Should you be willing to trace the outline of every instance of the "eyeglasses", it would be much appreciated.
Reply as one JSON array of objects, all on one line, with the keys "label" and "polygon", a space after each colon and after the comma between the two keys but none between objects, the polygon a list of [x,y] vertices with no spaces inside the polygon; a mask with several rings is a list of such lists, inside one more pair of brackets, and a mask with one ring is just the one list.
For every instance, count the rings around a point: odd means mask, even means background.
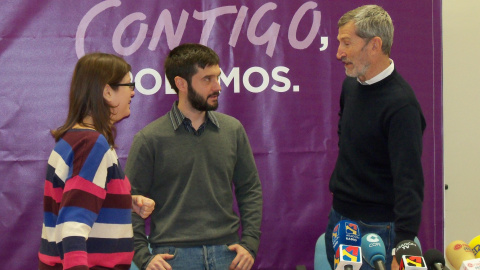
[{"label": "eyeglasses", "polygon": [[135,87],[135,82],[131,82],[133,83],[123,83],[115,84],[111,84],[109,85],[113,87],[122,86],[128,86],[133,90]]}]

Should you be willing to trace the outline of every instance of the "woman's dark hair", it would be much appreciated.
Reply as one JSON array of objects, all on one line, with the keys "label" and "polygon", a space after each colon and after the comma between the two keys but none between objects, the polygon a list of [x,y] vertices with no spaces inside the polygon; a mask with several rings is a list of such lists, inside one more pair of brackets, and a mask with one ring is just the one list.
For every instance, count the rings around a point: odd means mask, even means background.
[{"label": "woman's dark hair", "polygon": [[[105,136],[109,144],[114,147],[114,139],[116,132],[111,120],[111,106],[104,100],[103,93],[105,86],[120,83],[126,74],[131,71],[131,66],[122,58],[111,54],[101,53],[93,53],[85,55],[78,60],[74,70],[70,87],[68,116],[64,124],[57,129],[51,132],[57,142],[70,129],[77,123],[93,128]],[[89,115],[93,120],[94,126],[89,125],[83,122],[83,119]],[[117,90],[118,86],[111,89]]]}]

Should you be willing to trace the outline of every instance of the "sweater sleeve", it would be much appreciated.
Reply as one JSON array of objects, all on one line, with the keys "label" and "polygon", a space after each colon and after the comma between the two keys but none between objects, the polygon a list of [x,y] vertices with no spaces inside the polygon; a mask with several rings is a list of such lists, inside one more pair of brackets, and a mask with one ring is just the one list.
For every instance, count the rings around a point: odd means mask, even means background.
[{"label": "sweater sleeve", "polygon": [[421,112],[417,106],[411,105],[406,105],[394,113],[390,119],[388,143],[393,179],[393,183],[395,198],[394,204],[395,222],[395,246],[400,242],[404,240],[412,240],[417,235],[421,220],[422,202],[423,204],[424,179],[421,161],[422,149],[422,136],[424,128],[424,121]]},{"label": "sweater sleeve", "polygon": [[[154,161],[154,156],[149,147],[142,133],[140,131],[134,138],[126,163],[125,172],[131,182],[132,188],[132,195],[140,195],[147,196],[153,179]],[[132,223],[134,235],[134,261],[140,269],[144,269],[153,256],[152,255],[148,247],[149,243],[147,237],[145,229],[145,220],[133,211],[132,212]]]},{"label": "sweater sleeve", "polygon": [[255,163],[252,151],[244,128],[242,127],[238,130],[237,153],[237,161],[234,172],[233,179],[235,186],[235,192],[240,214],[242,226],[242,235],[240,244],[248,250],[253,255],[254,259],[258,250],[260,238],[260,228],[262,216],[262,206],[263,202],[262,195],[262,190],[257,169]]},{"label": "sweater sleeve", "polygon": [[[75,269],[89,269],[86,241],[93,226],[100,212],[106,196],[105,186],[107,181],[108,169],[112,162],[111,157],[108,153],[109,147],[104,137],[99,137],[98,141],[94,144],[92,148],[85,146],[75,150],[73,165],[82,164],[80,168],[72,167],[73,173],[72,177],[66,180],[57,221],[55,238],[59,249],[63,255],[63,265],[66,270],[75,267]],[[63,166],[59,165],[56,168],[61,170]]]}]

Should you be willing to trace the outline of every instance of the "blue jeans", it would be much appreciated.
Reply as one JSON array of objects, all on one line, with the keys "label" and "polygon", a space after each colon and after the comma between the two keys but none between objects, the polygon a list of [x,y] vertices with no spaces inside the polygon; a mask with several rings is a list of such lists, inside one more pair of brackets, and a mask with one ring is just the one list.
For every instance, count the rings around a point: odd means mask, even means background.
[{"label": "blue jeans", "polygon": [[236,256],[238,254],[234,251],[230,251],[227,245],[208,245],[210,246],[189,247],[185,248],[173,247],[154,247],[152,251],[152,255],[161,254],[170,254],[175,256],[171,259],[165,261],[171,266],[173,270],[193,270],[191,269],[200,270],[228,270],[230,265]]},{"label": "blue jeans", "polygon": [[[366,223],[359,220],[353,220],[348,218],[341,215],[332,208],[329,216],[329,220],[325,234],[325,240],[327,257],[333,270],[334,265],[334,261],[335,253],[333,249],[332,237],[332,233],[335,226],[339,221],[344,220],[349,220],[353,221],[357,223],[360,229],[360,234],[363,235],[370,233],[374,233],[379,235],[382,239],[385,245],[386,251],[386,261],[385,265],[387,270],[390,270],[393,257],[392,258],[391,252],[394,247],[394,241],[395,235],[393,222],[384,222]],[[362,265],[361,270],[373,270],[375,269],[364,260]]]}]

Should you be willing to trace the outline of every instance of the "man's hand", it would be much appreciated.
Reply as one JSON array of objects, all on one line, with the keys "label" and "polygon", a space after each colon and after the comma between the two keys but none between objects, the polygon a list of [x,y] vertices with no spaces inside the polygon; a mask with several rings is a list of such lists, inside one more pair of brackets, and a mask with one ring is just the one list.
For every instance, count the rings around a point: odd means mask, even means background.
[{"label": "man's hand", "polygon": [[171,259],[175,256],[174,255],[168,254],[157,254],[150,262],[147,267],[146,270],[172,270],[172,268],[165,260]]},{"label": "man's hand", "polygon": [[227,246],[230,251],[235,251],[237,254],[229,268],[229,270],[250,270],[253,265],[254,261],[254,259],[252,256],[245,248],[238,244],[234,244],[234,245]]},{"label": "man's hand", "polygon": [[152,213],[154,209],[155,203],[152,199],[145,197],[141,195],[132,195],[132,209],[140,216],[145,219],[146,218]]},{"label": "man's hand", "polygon": [[396,258],[394,255],[393,258],[391,266],[391,270],[399,270],[399,266],[396,260]]}]

